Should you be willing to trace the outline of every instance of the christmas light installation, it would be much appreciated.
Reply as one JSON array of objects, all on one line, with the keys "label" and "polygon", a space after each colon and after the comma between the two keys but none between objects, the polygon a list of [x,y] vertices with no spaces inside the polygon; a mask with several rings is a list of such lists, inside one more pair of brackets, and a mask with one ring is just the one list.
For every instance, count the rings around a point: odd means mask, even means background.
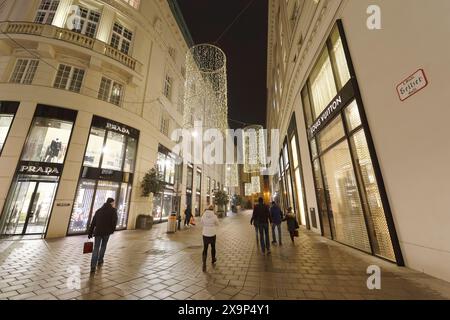
[{"label": "christmas light installation", "polygon": [[262,169],[264,169],[266,165],[266,158],[265,137],[263,127],[259,125],[253,125],[244,128],[244,139],[243,144],[244,152],[244,172],[249,173],[260,173]]},{"label": "christmas light installation", "polygon": [[203,130],[212,129],[218,129],[224,133],[228,128],[228,115],[227,82],[226,55],[220,48],[210,44],[202,44],[191,47],[186,56],[185,106],[184,119],[184,129],[194,129],[200,123]]}]

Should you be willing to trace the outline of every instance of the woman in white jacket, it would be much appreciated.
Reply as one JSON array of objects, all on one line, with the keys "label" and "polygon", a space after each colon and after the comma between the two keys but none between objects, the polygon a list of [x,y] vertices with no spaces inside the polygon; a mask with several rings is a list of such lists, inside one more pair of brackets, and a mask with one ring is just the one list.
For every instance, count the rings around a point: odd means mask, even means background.
[{"label": "woman in white jacket", "polygon": [[206,270],[206,266],[207,254],[209,245],[211,245],[212,263],[213,265],[216,261],[216,248],[215,250],[217,228],[219,224],[219,221],[213,210],[215,209],[211,204],[204,213],[201,219],[203,230],[202,232],[203,236],[204,249],[202,259],[203,257],[203,272],[207,271]]}]

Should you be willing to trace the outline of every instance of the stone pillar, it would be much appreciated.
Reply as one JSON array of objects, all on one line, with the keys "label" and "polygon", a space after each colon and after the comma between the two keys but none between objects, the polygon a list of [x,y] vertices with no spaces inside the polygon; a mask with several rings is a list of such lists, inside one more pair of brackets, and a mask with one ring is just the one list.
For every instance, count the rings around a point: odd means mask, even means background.
[{"label": "stone pillar", "polygon": [[105,43],[109,43],[110,36],[114,22],[115,17],[115,13],[114,9],[108,6],[104,6],[104,7],[98,29],[97,34],[97,39]]},{"label": "stone pillar", "polygon": [[52,25],[53,25],[60,28],[66,28],[65,24],[66,18],[67,18],[70,11],[73,0],[61,0],[55,15]]}]

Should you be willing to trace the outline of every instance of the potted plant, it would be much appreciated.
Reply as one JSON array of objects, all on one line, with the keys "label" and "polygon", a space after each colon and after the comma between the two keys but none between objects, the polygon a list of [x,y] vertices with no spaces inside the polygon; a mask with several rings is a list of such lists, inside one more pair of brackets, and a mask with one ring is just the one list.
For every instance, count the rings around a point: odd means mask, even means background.
[{"label": "potted plant", "polygon": [[214,204],[218,206],[218,215],[219,217],[223,217],[225,213],[225,208],[228,203],[229,203],[229,199],[228,195],[225,191],[221,190],[219,190],[215,192]]},{"label": "potted plant", "polygon": [[[156,168],[153,168],[145,174],[141,183],[141,196],[146,198],[150,198],[150,202],[154,201],[153,200],[153,195],[162,192],[164,187],[164,183],[161,176]],[[137,219],[136,227],[142,229],[150,229],[153,223],[153,216],[150,214],[140,214]]]}]

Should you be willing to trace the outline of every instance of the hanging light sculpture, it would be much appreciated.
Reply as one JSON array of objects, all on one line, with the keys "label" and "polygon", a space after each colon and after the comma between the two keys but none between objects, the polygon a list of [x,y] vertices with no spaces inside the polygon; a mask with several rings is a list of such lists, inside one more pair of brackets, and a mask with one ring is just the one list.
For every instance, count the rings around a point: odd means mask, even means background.
[{"label": "hanging light sculpture", "polygon": [[266,158],[265,139],[263,127],[259,125],[252,125],[244,128],[244,137],[243,141],[244,155],[244,172],[249,173],[260,173],[266,164]]},{"label": "hanging light sculpture", "polygon": [[228,129],[228,115],[227,82],[226,55],[221,49],[213,45],[207,44],[202,44],[191,47],[186,56],[185,106],[184,119],[184,129],[193,129],[200,123],[203,130],[214,128],[218,129],[223,132]]}]

